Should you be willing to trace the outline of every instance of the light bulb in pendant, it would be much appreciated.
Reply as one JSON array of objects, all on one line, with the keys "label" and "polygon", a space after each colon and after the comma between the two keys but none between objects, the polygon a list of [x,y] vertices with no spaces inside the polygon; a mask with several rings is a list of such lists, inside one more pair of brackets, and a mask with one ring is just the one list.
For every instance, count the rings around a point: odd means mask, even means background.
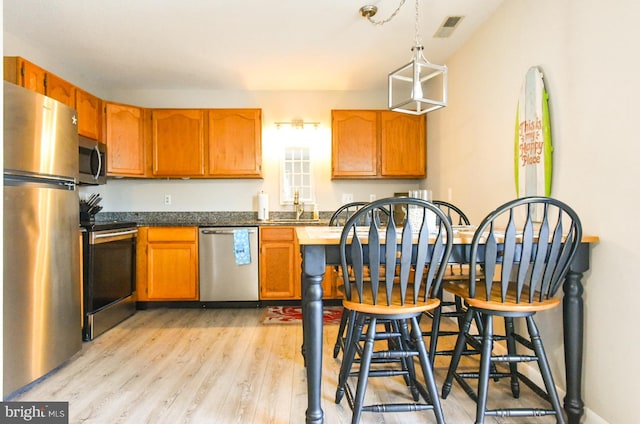
[{"label": "light bulb in pendant", "polygon": [[423,92],[421,83],[419,77],[419,75],[415,75],[414,78],[411,97],[415,100],[423,98]]}]

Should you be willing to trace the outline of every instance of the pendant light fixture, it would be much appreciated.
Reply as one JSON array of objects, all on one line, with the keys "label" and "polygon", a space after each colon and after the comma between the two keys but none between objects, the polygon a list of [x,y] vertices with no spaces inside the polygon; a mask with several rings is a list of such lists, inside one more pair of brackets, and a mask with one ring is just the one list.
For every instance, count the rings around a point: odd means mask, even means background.
[{"label": "pendant light fixture", "polygon": [[[388,109],[395,111],[417,115],[421,115],[447,106],[447,91],[448,73],[446,65],[436,65],[429,62],[424,56],[423,52],[424,48],[421,41],[419,21],[419,0],[415,1],[415,43],[412,48],[413,58],[409,63],[389,73],[388,78]],[[359,12],[372,23],[381,25],[393,19],[406,0],[401,0],[398,7],[389,18],[383,21],[376,21],[372,19],[378,8],[374,6],[363,6]]]}]

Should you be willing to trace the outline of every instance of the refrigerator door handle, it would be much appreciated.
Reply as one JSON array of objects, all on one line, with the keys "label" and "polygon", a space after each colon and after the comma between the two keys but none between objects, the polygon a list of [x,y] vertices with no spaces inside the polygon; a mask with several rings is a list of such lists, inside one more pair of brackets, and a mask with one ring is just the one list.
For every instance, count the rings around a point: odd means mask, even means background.
[{"label": "refrigerator door handle", "polygon": [[71,179],[67,177],[60,177],[48,175],[35,174],[26,172],[18,172],[10,170],[4,170],[4,183],[7,185],[14,185],[14,186],[27,184],[45,186],[63,188],[71,191],[75,190],[76,184],[75,179]]}]

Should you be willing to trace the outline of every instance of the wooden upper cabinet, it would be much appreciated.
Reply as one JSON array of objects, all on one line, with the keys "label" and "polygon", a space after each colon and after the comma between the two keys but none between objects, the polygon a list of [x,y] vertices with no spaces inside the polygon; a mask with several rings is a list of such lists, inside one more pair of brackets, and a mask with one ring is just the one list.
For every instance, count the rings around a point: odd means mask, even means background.
[{"label": "wooden upper cabinet", "polygon": [[47,72],[45,83],[45,94],[50,97],[63,103],[70,107],[75,109],[76,105],[76,87],[72,84],[54,74]]},{"label": "wooden upper cabinet", "polygon": [[76,97],[76,103],[75,107],[78,117],[78,133],[83,136],[96,140],[100,140],[102,133],[102,119],[101,100],[97,97],[79,88],[76,88],[75,99]]},{"label": "wooden upper cabinet", "polygon": [[20,57],[11,56],[13,57],[4,57],[4,79],[15,84],[44,95],[45,94],[45,89],[46,71],[38,66]]},{"label": "wooden upper cabinet", "polygon": [[153,164],[152,172],[154,176],[178,177],[205,176],[204,157],[204,114],[203,110],[181,109],[157,109],[152,111],[152,142]]},{"label": "wooden upper cabinet", "polygon": [[261,168],[262,155],[261,146],[261,109],[216,109],[208,111],[208,175],[215,177],[258,178],[262,177]]},{"label": "wooden upper cabinet", "polygon": [[424,117],[382,110],[332,110],[332,179],[398,178],[422,178],[426,176],[426,121]]},{"label": "wooden upper cabinet", "polygon": [[377,111],[353,110],[333,110],[332,115],[332,178],[351,177],[376,177],[378,172],[378,115]]},{"label": "wooden upper cabinet", "polygon": [[381,111],[381,177],[405,177],[409,178],[426,177],[426,121],[424,116],[412,115],[388,111]]},{"label": "wooden upper cabinet", "polygon": [[104,116],[107,150],[107,174],[113,176],[145,176],[145,154],[144,117],[143,109],[134,106],[105,102]]}]

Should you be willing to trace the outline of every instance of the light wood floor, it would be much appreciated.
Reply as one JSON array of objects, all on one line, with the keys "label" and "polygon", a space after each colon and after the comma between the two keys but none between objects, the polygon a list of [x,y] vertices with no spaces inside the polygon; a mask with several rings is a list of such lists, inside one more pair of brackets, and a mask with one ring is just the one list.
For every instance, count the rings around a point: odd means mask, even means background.
[{"label": "light wood floor", "polygon": [[[64,365],[10,400],[19,401],[69,401],[70,423],[112,424],[117,423],[244,423],[304,423],[306,404],[306,379],[300,349],[302,342],[302,325],[260,325],[262,310],[250,309],[166,309],[141,310],[114,329],[83,345],[83,349]],[[338,406],[334,401],[339,362],[331,356],[338,326],[325,326],[323,370],[323,407],[326,424],[349,423],[351,414],[345,398]],[[447,423],[473,423],[475,405],[456,384],[448,399],[441,401]],[[364,414],[361,423],[435,423],[432,411],[415,413]],[[372,379],[368,391],[368,402],[396,398],[411,400],[401,380],[383,384],[380,379]],[[490,402],[514,401],[508,393],[508,382],[504,381],[492,387]],[[436,361],[436,377],[439,388],[446,372],[447,360],[443,357]],[[486,423],[531,423],[533,418],[490,418]],[[524,387],[518,402],[545,404]],[[534,419],[536,423],[556,422],[552,417]]]}]

